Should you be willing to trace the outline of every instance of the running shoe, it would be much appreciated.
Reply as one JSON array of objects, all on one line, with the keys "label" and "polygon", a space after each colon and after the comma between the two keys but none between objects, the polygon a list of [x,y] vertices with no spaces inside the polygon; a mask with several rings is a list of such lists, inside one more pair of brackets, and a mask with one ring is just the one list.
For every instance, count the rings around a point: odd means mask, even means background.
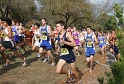
[{"label": "running shoe", "polygon": [[41,57],[40,53],[37,54],[38,58],[40,58]]},{"label": "running shoe", "polygon": [[67,76],[67,82],[72,82],[72,76],[71,78],[72,72],[73,71],[69,70]]},{"label": "running shoe", "polygon": [[43,62],[47,62],[47,58],[44,58]]},{"label": "running shoe", "polygon": [[27,65],[25,57],[22,64],[24,66],[26,66]]},{"label": "running shoe", "polygon": [[55,61],[53,64],[52,62],[52,66],[55,66],[56,65]]},{"label": "running shoe", "polygon": [[7,67],[9,65],[10,61],[11,60],[7,60],[5,64],[4,63],[4,67]]}]

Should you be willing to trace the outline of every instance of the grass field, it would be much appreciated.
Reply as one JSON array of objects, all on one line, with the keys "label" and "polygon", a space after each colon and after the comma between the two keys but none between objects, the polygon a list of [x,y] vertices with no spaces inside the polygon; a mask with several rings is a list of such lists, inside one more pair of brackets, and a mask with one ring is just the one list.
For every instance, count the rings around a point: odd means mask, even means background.
[{"label": "grass field", "polygon": [[[0,84],[65,84],[66,79],[66,75],[64,75],[56,74],[55,69],[56,69],[56,65],[54,66],[51,65],[51,60],[45,63],[41,62],[43,61],[43,57],[39,58],[37,57],[37,53],[31,51],[31,48],[28,48],[27,51],[27,53],[23,55],[23,51],[21,49],[21,53],[23,57],[25,57],[28,64],[29,65],[25,67],[21,65],[22,61],[22,60],[16,56],[12,58],[8,58],[12,61],[11,62],[8,67],[2,68],[2,66],[5,62],[5,61],[1,55],[0,58]],[[81,56],[76,56],[77,60],[76,61],[77,69],[81,76],[82,76],[83,84],[99,84],[97,80],[97,77],[102,76],[104,76],[104,72],[108,70],[110,70],[110,68],[102,66],[101,66],[97,64],[94,69],[93,74],[89,74],[88,71],[84,71],[87,69],[85,60],[85,56],[83,52]],[[58,62],[59,58],[60,57],[53,53],[56,63]],[[67,70],[70,70],[70,68],[69,64],[66,64],[64,68]],[[6,52],[7,56],[8,55],[11,53],[8,49]],[[94,58],[97,59],[99,55]],[[73,83],[71,84],[77,84],[75,83],[77,82]]]}]

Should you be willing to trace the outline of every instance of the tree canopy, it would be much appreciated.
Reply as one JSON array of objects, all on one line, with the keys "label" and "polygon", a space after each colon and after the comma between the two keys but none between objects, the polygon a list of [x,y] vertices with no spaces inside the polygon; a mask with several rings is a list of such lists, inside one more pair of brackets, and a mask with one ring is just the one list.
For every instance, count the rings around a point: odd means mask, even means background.
[{"label": "tree canopy", "polygon": [[123,18],[122,13],[123,15],[123,9],[120,5],[116,4],[113,7],[115,14],[111,15],[108,15],[107,12],[100,12],[97,16],[95,12],[98,9],[95,9],[94,5],[93,5],[86,0],[35,0],[36,1],[38,1],[42,6],[42,7],[38,12],[37,10],[37,6],[39,5],[35,4],[35,3],[34,0],[5,0],[0,0],[0,17],[9,17],[12,19],[18,19],[16,20],[20,22],[24,22],[26,23],[29,21],[33,20],[33,19],[37,21],[37,20],[40,21],[42,17],[44,17],[48,19],[49,25],[54,26],[55,26],[55,22],[58,20],[63,20],[66,22],[66,26],[75,26],[78,28],[85,28],[90,25],[94,29],[99,30],[112,30],[123,23]]}]

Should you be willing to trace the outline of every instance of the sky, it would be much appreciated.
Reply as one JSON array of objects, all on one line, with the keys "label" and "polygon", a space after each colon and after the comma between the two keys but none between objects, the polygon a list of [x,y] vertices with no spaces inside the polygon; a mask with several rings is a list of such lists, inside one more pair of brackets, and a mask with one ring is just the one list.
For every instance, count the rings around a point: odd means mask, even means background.
[{"label": "sky", "polygon": [[[88,0],[90,3],[94,5],[96,9],[95,9],[94,13],[95,12],[97,15],[100,8],[101,10],[103,7],[104,10],[108,10],[112,9],[112,8],[115,3],[118,3],[120,6],[120,3],[123,8],[124,6],[124,0]],[[106,14],[111,15],[115,14],[114,13],[114,11],[112,10]],[[97,9],[98,9],[98,10],[97,11]],[[123,14],[124,14],[124,13],[123,12]]]},{"label": "sky", "polygon": [[38,0],[34,0],[34,4],[35,4],[38,11],[44,6],[42,5],[41,4]]},{"label": "sky", "polygon": [[[123,3],[122,7],[123,6],[124,8],[124,0],[86,0],[88,1],[92,4],[93,4],[95,8],[94,13],[99,14],[99,9],[105,8],[104,9],[104,10],[108,10],[113,7],[114,4],[117,3],[121,4],[122,1]],[[36,6],[38,11],[44,6],[40,4],[42,3],[39,2],[39,0],[34,0],[34,2]],[[107,13],[109,14],[110,15],[111,15],[115,12],[113,10]],[[123,14],[124,14],[124,13],[123,12]]]}]

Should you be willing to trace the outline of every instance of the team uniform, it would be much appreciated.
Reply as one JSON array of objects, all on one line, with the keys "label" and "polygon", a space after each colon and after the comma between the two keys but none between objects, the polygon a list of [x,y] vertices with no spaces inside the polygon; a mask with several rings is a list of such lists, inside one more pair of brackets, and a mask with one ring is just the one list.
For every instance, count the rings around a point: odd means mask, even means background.
[{"label": "team uniform", "polygon": [[35,41],[34,46],[36,46],[40,47],[41,40],[39,36],[38,38],[36,35],[37,33],[40,37],[40,33],[38,28],[38,31],[34,30],[34,39]]},{"label": "team uniform", "polygon": [[78,45],[79,47],[79,42],[80,44],[79,39],[79,33],[76,31],[75,33],[74,31],[72,35],[75,41],[77,47]]},{"label": "team uniform", "polygon": [[40,30],[42,34],[41,36],[42,42],[41,41],[40,47],[45,48],[48,50],[51,50],[52,48],[51,44],[51,40],[49,36],[46,35],[49,34],[48,30],[48,26],[44,27],[46,28],[41,27],[41,30]]},{"label": "team uniform", "polygon": [[99,37],[101,36],[98,36],[98,40],[100,49],[104,46],[106,45],[105,38],[105,36]]},{"label": "team uniform", "polygon": [[17,26],[13,26],[11,27],[12,29],[13,39],[15,43],[19,43],[20,39],[19,35],[17,29],[18,31]]},{"label": "team uniform", "polygon": [[93,34],[89,36],[88,33],[85,38],[86,38],[86,53],[85,51],[86,57],[90,57],[91,55],[95,55],[95,49],[94,44],[91,43],[94,42],[93,35]]},{"label": "team uniform", "polygon": [[[16,49],[16,48],[13,41],[12,42],[12,38],[10,38],[4,34],[2,34],[3,40],[4,41],[0,44],[4,45],[2,46],[7,49],[8,48],[9,48],[13,51],[17,50]],[[8,35],[9,31],[8,33],[8,28],[4,29],[4,33],[5,31]]]},{"label": "team uniform", "polygon": [[114,45],[111,45],[110,48],[112,48],[114,50],[114,54],[115,56],[119,54],[119,49],[117,45],[118,45],[118,41],[116,37],[115,40],[115,41]]},{"label": "team uniform", "polygon": [[[76,58],[72,50],[73,50],[73,47],[70,46],[65,44],[59,44],[60,48],[61,49],[60,52],[60,59],[62,59],[66,61],[67,63],[71,63],[75,62]],[[68,32],[65,32],[62,39],[64,39],[64,40],[69,42],[67,38],[66,37],[66,33]],[[58,43],[59,43],[61,38],[60,39],[58,34]]]}]

